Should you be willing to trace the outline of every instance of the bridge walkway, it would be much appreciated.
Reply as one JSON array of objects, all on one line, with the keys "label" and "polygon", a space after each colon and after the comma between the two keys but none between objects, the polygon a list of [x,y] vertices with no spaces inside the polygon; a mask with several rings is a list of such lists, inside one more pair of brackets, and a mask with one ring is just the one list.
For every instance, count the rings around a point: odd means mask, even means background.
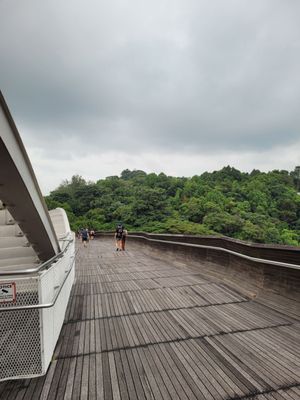
[{"label": "bridge walkway", "polygon": [[144,252],[142,246],[128,243],[128,250],[124,252],[115,252],[112,238],[91,241],[86,249],[78,243],[76,277],[61,334],[50,366],[46,375],[35,379],[4,382],[0,384],[0,399],[18,400],[37,399],[137,399],[220,400],[224,399],[291,400],[300,399],[300,311],[298,303],[276,296],[266,295],[262,298],[252,299],[205,274],[205,266],[194,267],[175,260],[171,262],[162,257],[152,256]]}]

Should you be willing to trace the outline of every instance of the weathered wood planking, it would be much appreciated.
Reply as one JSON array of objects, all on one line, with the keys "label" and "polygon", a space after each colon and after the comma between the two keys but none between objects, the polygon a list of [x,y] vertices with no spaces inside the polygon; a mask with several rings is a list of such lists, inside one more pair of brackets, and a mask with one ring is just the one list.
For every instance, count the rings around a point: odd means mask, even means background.
[{"label": "weathered wood planking", "polygon": [[76,277],[61,334],[57,344],[52,362],[46,376],[36,379],[4,382],[0,384],[0,399],[98,399],[127,400],[136,399],[221,400],[225,399],[300,400],[300,310],[299,303],[268,292],[254,301],[205,274],[205,265],[192,266],[174,261],[174,265],[164,259],[143,254],[143,247],[130,249],[130,243],[126,252],[115,252],[112,240],[95,240],[85,249],[80,246],[77,258]]}]

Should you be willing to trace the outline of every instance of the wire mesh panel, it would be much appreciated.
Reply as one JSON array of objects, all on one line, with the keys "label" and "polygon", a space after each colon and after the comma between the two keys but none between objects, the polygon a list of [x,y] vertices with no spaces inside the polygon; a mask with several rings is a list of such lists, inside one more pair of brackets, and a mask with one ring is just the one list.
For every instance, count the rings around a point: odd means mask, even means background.
[{"label": "wire mesh panel", "polygon": [[[29,378],[46,373],[61,329],[74,277],[74,241],[72,241],[62,256],[46,269],[32,277],[6,277],[6,279],[0,279],[4,292],[0,298],[0,380],[24,378]],[[12,309],[15,307],[22,307],[22,309]]]},{"label": "wire mesh panel", "polygon": [[[13,376],[24,376],[41,374],[42,370],[42,366],[40,357],[41,351],[39,310],[34,309],[22,310],[0,312],[0,379],[4,379]],[[9,308],[17,306],[27,306],[39,304],[38,283],[38,277],[32,278],[15,279],[12,277],[5,280],[1,279],[1,283],[4,287],[7,285],[13,285],[15,291],[15,295],[13,299],[9,301],[3,300],[0,304],[0,308]]]},{"label": "wire mesh panel", "polygon": [[30,375],[38,375],[42,373],[41,350],[39,309],[28,309],[30,310],[9,311],[0,313],[0,379],[15,377],[24,377]]},{"label": "wire mesh panel", "polygon": [[0,308],[5,307],[12,307],[19,306],[34,305],[39,304],[38,281],[38,276],[34,277],[26,278],[15,278],[13,277],[5,279],[0,279],[0,284],[13,284],[15,287],[15,299],[12,301],[0,301]]}]

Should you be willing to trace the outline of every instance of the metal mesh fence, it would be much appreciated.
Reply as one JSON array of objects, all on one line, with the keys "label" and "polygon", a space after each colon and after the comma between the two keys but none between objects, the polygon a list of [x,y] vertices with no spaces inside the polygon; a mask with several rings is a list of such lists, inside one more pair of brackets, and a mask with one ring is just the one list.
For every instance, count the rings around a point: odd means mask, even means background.
[{"label": "metal mesh fence", "polygon": [[[0,312],[0,379],[4,379],[11,376],[24,376],[40,374],[42,372],[40,332],[39,310],[35,309],[19,310]],[[0,308],[6,308],[20,306],[35,305],[39,303],[38,288],[38,282],[37,278],[26,278],[22,279],[17,279],[13,280],[16,286],[16,298],[14,302],[6,302],[0,304]],[[8,279],[0,281],[2,283],[13,281]]]},{"label": "metal mesh fence", "polygon": [[[51,359],[58,336],[63,322],[65,311],[74,277],[74,243],[72,243],[64,255],[52,264],[50,268],[30,277],[10,276],[0,280],[1,293],[0,300],[0,381],[8,379],[29,378],[41,375],[45,373]],[[16,309],[16,307],[23,307],[23,309]],[[37,306],[42,308],[33,308]]]},{"label": "metal mesh fence", "polygon": [[0,379],[4,379],[13,376],[19,377],[31,375],[41,374],[42,370],[41,355],[41,350],[39,322],[39,310],[34,309],[29,310],[9,311],[0,313]]},{"label": "metal mesh fence", "polygon": [[19,279],[10,279],[0,280],[1,283],[9,283],[14,282],[16,286],[16,298],[15,302],[9,301],[11,302],[0,302],[0,308],[7,307],[23,306],[30,305],[34,305],[39,303],[38,288],[38,278],[21,278],[23,279],[17,278]]}]

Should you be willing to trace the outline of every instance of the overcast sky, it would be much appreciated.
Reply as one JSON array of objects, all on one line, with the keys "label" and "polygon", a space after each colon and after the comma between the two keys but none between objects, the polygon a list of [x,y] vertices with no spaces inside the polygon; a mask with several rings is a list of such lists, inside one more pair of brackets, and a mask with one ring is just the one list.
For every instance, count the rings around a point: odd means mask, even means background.
[{"label": "overcast sky", "polygon": [[295,0],[26,0],[0,0],[0,86],[18,127],[44,194],[57,187],[61,182],[75,174],[94,180],[111,175],[119,175],[123,169],[142,169],[148,172],[164,172],[170,175],[189,176],[221,168],[228,164],[244,171],[282,169],[293,170],[300,160],[300,0]]}]

